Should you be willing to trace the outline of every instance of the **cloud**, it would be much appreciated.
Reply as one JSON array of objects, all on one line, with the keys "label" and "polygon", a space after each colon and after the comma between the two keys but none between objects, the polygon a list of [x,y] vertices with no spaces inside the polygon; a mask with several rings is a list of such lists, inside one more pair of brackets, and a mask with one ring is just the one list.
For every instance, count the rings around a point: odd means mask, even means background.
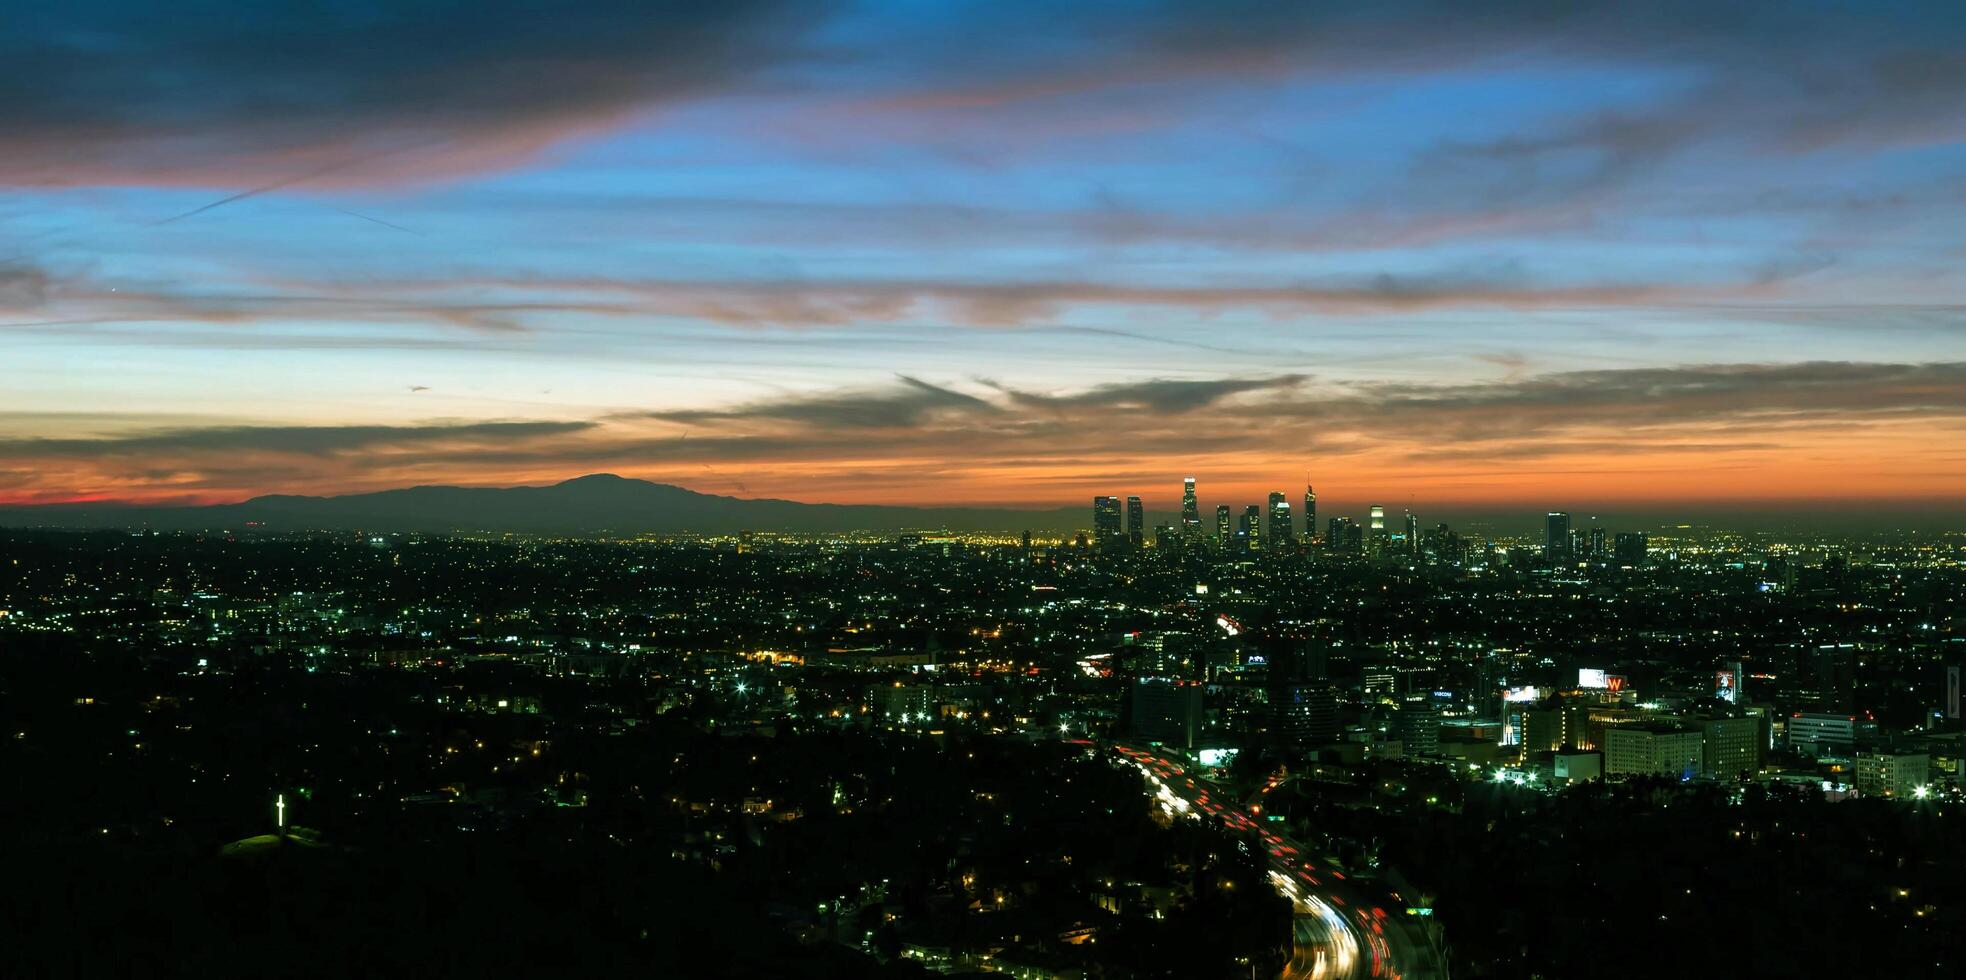
[{"label": "cloud", "polygon": [[46,271],[36,266],[16,262],[0,265],[0,310],[38,308],[45,304],[50,282]]},{"label": "cloud", "polygon": [[195,287],[168,281],[113,281],[80,274],[60,275],[38,266],[20,263],[0,269],[0,318],[0,328],[30,328],[158,322],[243,325],[263,323],[325,322],[430,324],[487,333],[524,332],[528,320],[537,315],[583,313],[618,315],[635,312],[618,304],[591,304],[564,297],[549,303],[475,301],[470,299],[402,295],[380,298],[325,291]]},{"label": "cloud", "polygon": [[703,423],[763,419],[790,421],[827,429],[845,428],[862,429],[914,427],[931,420],[958,415],[994,415],[1002,410],[983,399],[904,375],[898,375],[896,386],[888,390],[839,392],[821,395],[755,402],[725,410],[652,412],[645,416],[680,423]]},{"label": "cloud", "polygon": [[654,0],[593,0],[572,5],[500,0],[461,5],[445,0],[394,0],[388,3],[264,4],[203,0],[160,6],[124,0],[75,0],[57,5],[6,5],[0,17],[0,181],[21,184],[261,184],[346,165],[345,171],[318,174],[321,186],[437,177],[506,165],[570,136],[608,126],[668,102],[752,83],[754,73],[784,57],[825,6],[760,0],[708,4]]},{"label": "cloud", "polygon": [[1293,388],[1306,380],[1305,375],[1291,374],[1264,378],[1160,379],[1102,385],[1080,392],[1061,395],[1033,393],[1000,386],[1013,403],[1023,407],[1052,411],[1088,408],[1132,410],[1161,415],[1182,414],[1213,406],[1235,395]]},{"label": "cloud", "polygon": [[[1469,450],[1462,455],[1498,454],[1500,444],[1629,446],[1678,447],[1691,451],[1763,448],[1778,434],[1908,421],[1966,419],[1966,361],[1916,364],[1809,362],[1789,364],[1734,364],[1544,373],[1471,384],[1336,381],[1317,383],[1298,375],[1193,379],[1150,379],[1064,392],[1031,392],[994,384],[1003,402],[989,402],[906,377],[888,390],[857,389],[754,402],[725,410],[671,411],[622,416],[673,423],[720,425],[716,440],[689,439],[690,458],[743,462],[782,454],[808,459],[926,453],[1000,462],[1041,459],[1138,458],[1169,454],[1263,451],[1266,444],[1224,438],[1224,433],[1257,432],[1299,448],[1334,453],[1381,451],[1443,453],[1447,441]],[[600,439],[588,449],[605,455],[609,443]]]},{"label": "cloud", "polygon": [[[1280,317],[1325,313],[1388,314],[1451,308],[1557,309],[1655,304],[1663,306],[1765,295],[1773,283],[1756,267],[1741,281],[1704,285],[1641,283],[1539,283],[1512,266],[1484,266],[1425,275],[1384,274],[1289,283],[1157,285],[1065,280],[988,283],[927,280],[669,280],[465,277],[454,280],[370,280],[316,284],[319,295],[361,294],[360,304],[396,310],[384,297],[402,297],[400,309],[430,313],[552,309],[612,316],[680,317],[747,327],[815,327],[930,320],[985,328],[1050,324],[1072,309],[1101,306],[1168,309],[1206,313],[1246,309]],[[525,301],[458,300],[462,294],[526,296]]]},{"label": "cloud", "polygon": [[[584,421],[453,421],[364,426],[177,425],[81,436],[0,440],[0,469],[35,475],[5,495],[16,500],[90,496],[236,498],[266,492],[335,492],[435,482],[493,484],[558,479],[585,472],[617,472],[721,490],[742,483],[750,494],[837,501],[944,499],[1050,504],[1148,473],[1206,475],[1212,485],[1247,494],[1306,468],[1359,485],[1536,498],[1555,480],[1623,499],[1657,485],[1688,496],[1941,495],[1959,479],[1929,446],[1966,435],[1966,363],[1825,362],[1724,364],[1542,373],[1469,384],[1346,381],[1267,375],[1145,379],[1072,391],[996,388],[985,398],[906,375],[883,387],[809,392],[704,409],[619,412]],[[100,429],[115,421],[71,420]]]},{"label": "cloud", "polygon": [[586,421],[493,421],[489,422],[436,422],[417,425],[348,425],[314,426],[244,425],[174,427],[81,438],[37,438],[0,440],[0,458],[91,458],[153,455],[227,453],[261,453],[303,455],[335,455],[441,444],[479,446],[575,434],[593,429],[597,423]]},{"label": "cloud", "polygon": [[[1522,158],[1590,146],[1605,150],[1605,175],[1672,153],[1689,141],[1734,132],[1779,149],[1933,141],[1958,132],[1966,72],[1955,55],[1966,26],[1956,4],[1915,2],[1881,8],[1765,2],[1558,5],[1534,0],[1477,4],[1422,0],[1356,6],[1184,0],[1085,5],[1027,2],[967,5],[903,16],[881,7],[783,1],[596,0],[573,5],[491,0],[463,7],[445,0],[290,5],[198,0],[163,7],[124,0],[76,0],[58,5],[6,5],[0,17],[0,182],[40,185],[184,184],[260,188],[312,174],[307,187],[387,185],[504,168],[565,140],[601,133],[681,102],[760,91],[852,106],[865,124],[830,128],[843,135],[896,116],[895,130],[934,142],[936,130],[994,140],[1025,133],[1081,133],[1109,114],[1149,128],[1196,109],[1167,93],[1290,79],[1377,79],[1513,67],[1633,66],[1691,78],[1686,95],[1654,111],[1578,117],[1549,132],[1497,141],[1490,152]],[[1063,128],[1043,124],[1052,111],[1072,120]],[[1138,95],[1119,104],[1099,99],[1115,91]]]}]

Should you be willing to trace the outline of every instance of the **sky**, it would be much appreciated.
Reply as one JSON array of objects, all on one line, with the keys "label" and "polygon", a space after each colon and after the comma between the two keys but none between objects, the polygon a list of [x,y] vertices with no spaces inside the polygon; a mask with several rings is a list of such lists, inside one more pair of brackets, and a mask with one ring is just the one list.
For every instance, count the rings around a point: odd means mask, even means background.
[{"label": "sky", "polygon": [[1197,476],[1209,507],[1317,484],[1322,501],[1458,508],[1957,509],[1966,493],[1966,11],[1959,3],[1153,2],[865,3],[383,0],[297,4],[73,0],[0,8],[0,502],[220,502],[266,493],[343,493],[429,483],[512,486],[609,471],[720,493],[831,502],[1059,506],[1114,492],[1172,509],[1182,476]]}]

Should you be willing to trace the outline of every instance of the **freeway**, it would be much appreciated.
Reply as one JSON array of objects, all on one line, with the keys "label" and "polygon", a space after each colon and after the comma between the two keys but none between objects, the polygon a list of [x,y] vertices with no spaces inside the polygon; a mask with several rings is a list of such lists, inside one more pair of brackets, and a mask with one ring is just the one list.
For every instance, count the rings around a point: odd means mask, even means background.
[{"label": "freeway", "polygon": [[1255,834],[1268,852],[1270,880],[1295,907],[1293,953],[1280,976],[1286,980],[1348,980],[1371,977],[1393,980],[1442,980],[1447,976],[1432,948],[1392,896],[1380,894],[1346,878],[1340,870],[1317,863],[1296,840],[1264,828],[1248,812],[1183,761],[1149,747],[1122,744],[1114,747],[1127,761],[1141,769],[1154,786],[1156,803],[1170,816],[1215,820],[1234,832]]}]

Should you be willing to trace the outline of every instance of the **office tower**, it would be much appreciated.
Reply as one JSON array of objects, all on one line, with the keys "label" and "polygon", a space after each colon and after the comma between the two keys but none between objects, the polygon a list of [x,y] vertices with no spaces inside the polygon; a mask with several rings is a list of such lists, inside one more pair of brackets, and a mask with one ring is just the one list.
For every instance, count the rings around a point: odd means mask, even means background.
[{"label": "office tower", "polygon": [[1166,523],[1160,523],[1156,528],[1154,541],[1157,549],[1165,551],[1174,548],[1178,542],[1177,531],[1173,526]]},{"label": "office tower", "polygon": [[1143,678],[1136,681],[1131,692],[1131,728],[1134,734],[1146,741],[1163,743],[1183,750],[1192,749],[1201,730],[1203,686],[1199,682],[1174,680],[1162,678]]},{"label": "office tower", "polygon": [[1546,519],[1544,554],[1547,560],[1557,561],[1569,558],[1570,548],[1570,515],[1562,512],[1547,512]]},{"label": "office tower", "polygon": [[1280,551],[1289,547],[1294,541],[1293,524],[1290,506],[1285,494],[1279,491],[1269,494],[1269,505],[1268,546],[1273,551]]},{"label": "office tower", "polygon": [[1914,799],[1920,789],[1930,782],[1930,756],[1924,753],[1879,751],[1860,754],[1854,760],[1854,785],[1861,796]]},{"label": "office tower", "polygon": [[1184,535],[1191,540],[1198,541],[1201,535],[1201,523],[1196,492],[1196,481],[1194,477],[1186,477],[1183,482],[1183,490],[1181,516],[1181,528]]},{"label": "office tower", "polygon": [[1095,546],[1102,549],[1113,549],[1123,538],[1121,500],[1116,496],[1095,496],[1093,500],[1093,536]]},{"label": "office tower", "polygon": [[1238,551],[1257,551],[1260,547],[1262,514],[1260,506],[1251,503],[1244,510],[1238,528]]},{"label": "office tower", "polygon": [[1405,516],[1405,551],[1412,556],[1417,556],[1419,552],[1419,521],[1416,515],[1408,511]]},{"label": "office tower", "polygon": [[1308,546],[1315,543],[1318,529],[1315,492],[1311,484],[1307,483],[1304,498],[1304,543]]},{"label": "office tower", "polygon": [[1218,550],[1227,551],[1231,541],[1231,508],[1227,505],[1219,505],[1216,509],[1216,542]]},{"label": "office tower", "polygon": [[1760,766],[1761,718],[1744,717],[1704,717],[1696,719],[1704,734],[1704,775],[1712,779],[1732,780],[1757,772]]},{"label": "office tower", "polygon": [[1589,530],[1589,538],[1588,553],[1590,558],[1594,560],[1600,560],[1608,556],[1606,550],[1606,535],[1603,528],[1593,525]]},{"label": "office tower", "polygon": [[1440,522],[1422,535],[1422,554],[1435,560],[1451,564],[1461,564],[1464,558],[1461,538],[1444,522]]},{"label": "office tower", "polygon": [[1141,498],[1137,496],[1128,496],[1126,503],[1126,534],[1128,544],[1136,550],[1144,545],[1144,510]]},{"label": "office tower", "polygon": [[1288,744],[1315,744],[1333,741],[1342,733],[1338,712],[1339,701],[1337,692],[1326,682],[1295,681],[1271,685],[1268,693],[1272,714],[1270,722],[1274,736]]},{"label": "office tower", "polygon": [[1371,505],[1369,511],[1369,547],[1371,552],[1375,557],[1384,554],[1388,533],[1385,523],[1384,507],[1380,505]]},{"label": "office tower", "polygon": [[1356,522],[1348,518],[1334,517],[1329,520],[1326,541],[1326,548],[1335,553],[1356,554],[1360,550],[1361,528]]},{"label": "office tower", "polygon": [[1637,566],[1643,563],[1646,557],[1648,541],[1645,532],[1618,532],[1614,539],[1615,558],[1620,565]]},{"label": "office tower", "polygon": [[1804,755],[1814,757],[1848,751],[1855,745],[1855,717],[1839,712],[1793,712],[1785,723],[1790,748]]},{"label": "office tower", "polygon": [[1704,766],[1704,732],[1668,723],[1639,723],[1608,728],[1605,734],[1605,774],[1610,775],[1659,775],[1687,779],[1699,774]]},{"label": "office tower", "polygon": [[1392,728],[1402,743],[1402,755],[1409,757],[1438,755],[1439,749],[1440,715],[1429,701],[1423,697],[1410,699],[1401,703],[1396,711]]}]

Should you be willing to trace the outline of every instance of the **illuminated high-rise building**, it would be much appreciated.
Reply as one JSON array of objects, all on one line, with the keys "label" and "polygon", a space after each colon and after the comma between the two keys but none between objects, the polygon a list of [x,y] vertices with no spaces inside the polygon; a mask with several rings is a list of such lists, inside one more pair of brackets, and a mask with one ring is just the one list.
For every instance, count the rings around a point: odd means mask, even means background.
[{"label": "illuminated high-rise building", "polygon": [[1228,551],[1231,541],[1231,508],[1227,505],[1219,505],[1216,509],[1216,543],[1218,550]]},{"label": "illuminated high-rise building", "polygon": [[1606,546],[1606,534],[1603,528],[1594,524],[1589,530],[1589,537],[1588,554],[1591,559],[1598,560],[1608,557]]},{"label": "illuminated high-rise building", "polygon": [[1304,538],[1306,545],[1313,544],[1317,536],[1317,527],[1316,497],[1313,486],[1307,482],[1304,498]]},{"label": "illuminated high-rise building", "polygon": [[1419,552],[1419,521],[1416,515],[1409,511],[1405,514],[1404,541],[1404,551],[1411,556],[1417,556]]},{"label": "illuminated high-rise building", "polygon": [[1648,544],[1647,535],[1643,532],[1618,532],[1614,539],[1615,557],[1620,564],[1632,566],[1642,565],[1645,560]]},{"label": "illuminated high-rise building", "polygon": [[1093,534],[1095,547],[1112,550],[1123,538],[1121,501],[1118,496],[1094,496],[1093,501]]},{"label": "illuminated high-rise building", "polygon": [[1342,517],[1334,517],[1329,520],[1325,544],[1327,550],[1336,553],[1357,554],[1361,545],[1361,528],[1354,520]]},{"label": "illuminated high-rise building", "polygon": [[1289,548],[1294,540],[1293,524],[1290,506],[1285,493],[1279,491],[1269,494],[1268,539],[1268,546],[1273,552]]},{"label": "illuminated high-rise building", "polygon": [[1566,559],[1570,556],[1571,540],[1570,515],[1564,512],[1548,512],[1546,516],[1545,543],[1544,550],[1545,558],[1553,561]]},{"label": "illuminated high-rise building", "polygon": [[1385,523],[1385,514],[1383,505],[1371,505],[1369,509],[1369,519],[1368,530],[1370,551],[1375,556],[1383,554],[1387,543],[1388,532]]},{"label": "illuminated high-rise building", "polygon": [[1199,540],[1201,533],[1201,523],[1196,492],[1196,478],[1187,476],[1183,482],[1181,521],[1183,534],[1191,540]]},{"label": "illuminated high-rise building", "polygon": [[1237,533],[1238,550],[1254,552],[1260,548],[1262,513],[1259,505],[1251,504],[1246,506],[1239,523]]},{"label": "illuminated high-rise building", "polygon": [[1140,549],[1144,543],[1144,509],[1142,499],[1138,496],[1128,496],[1126,502],[1126,542],[1134,549]]}]

